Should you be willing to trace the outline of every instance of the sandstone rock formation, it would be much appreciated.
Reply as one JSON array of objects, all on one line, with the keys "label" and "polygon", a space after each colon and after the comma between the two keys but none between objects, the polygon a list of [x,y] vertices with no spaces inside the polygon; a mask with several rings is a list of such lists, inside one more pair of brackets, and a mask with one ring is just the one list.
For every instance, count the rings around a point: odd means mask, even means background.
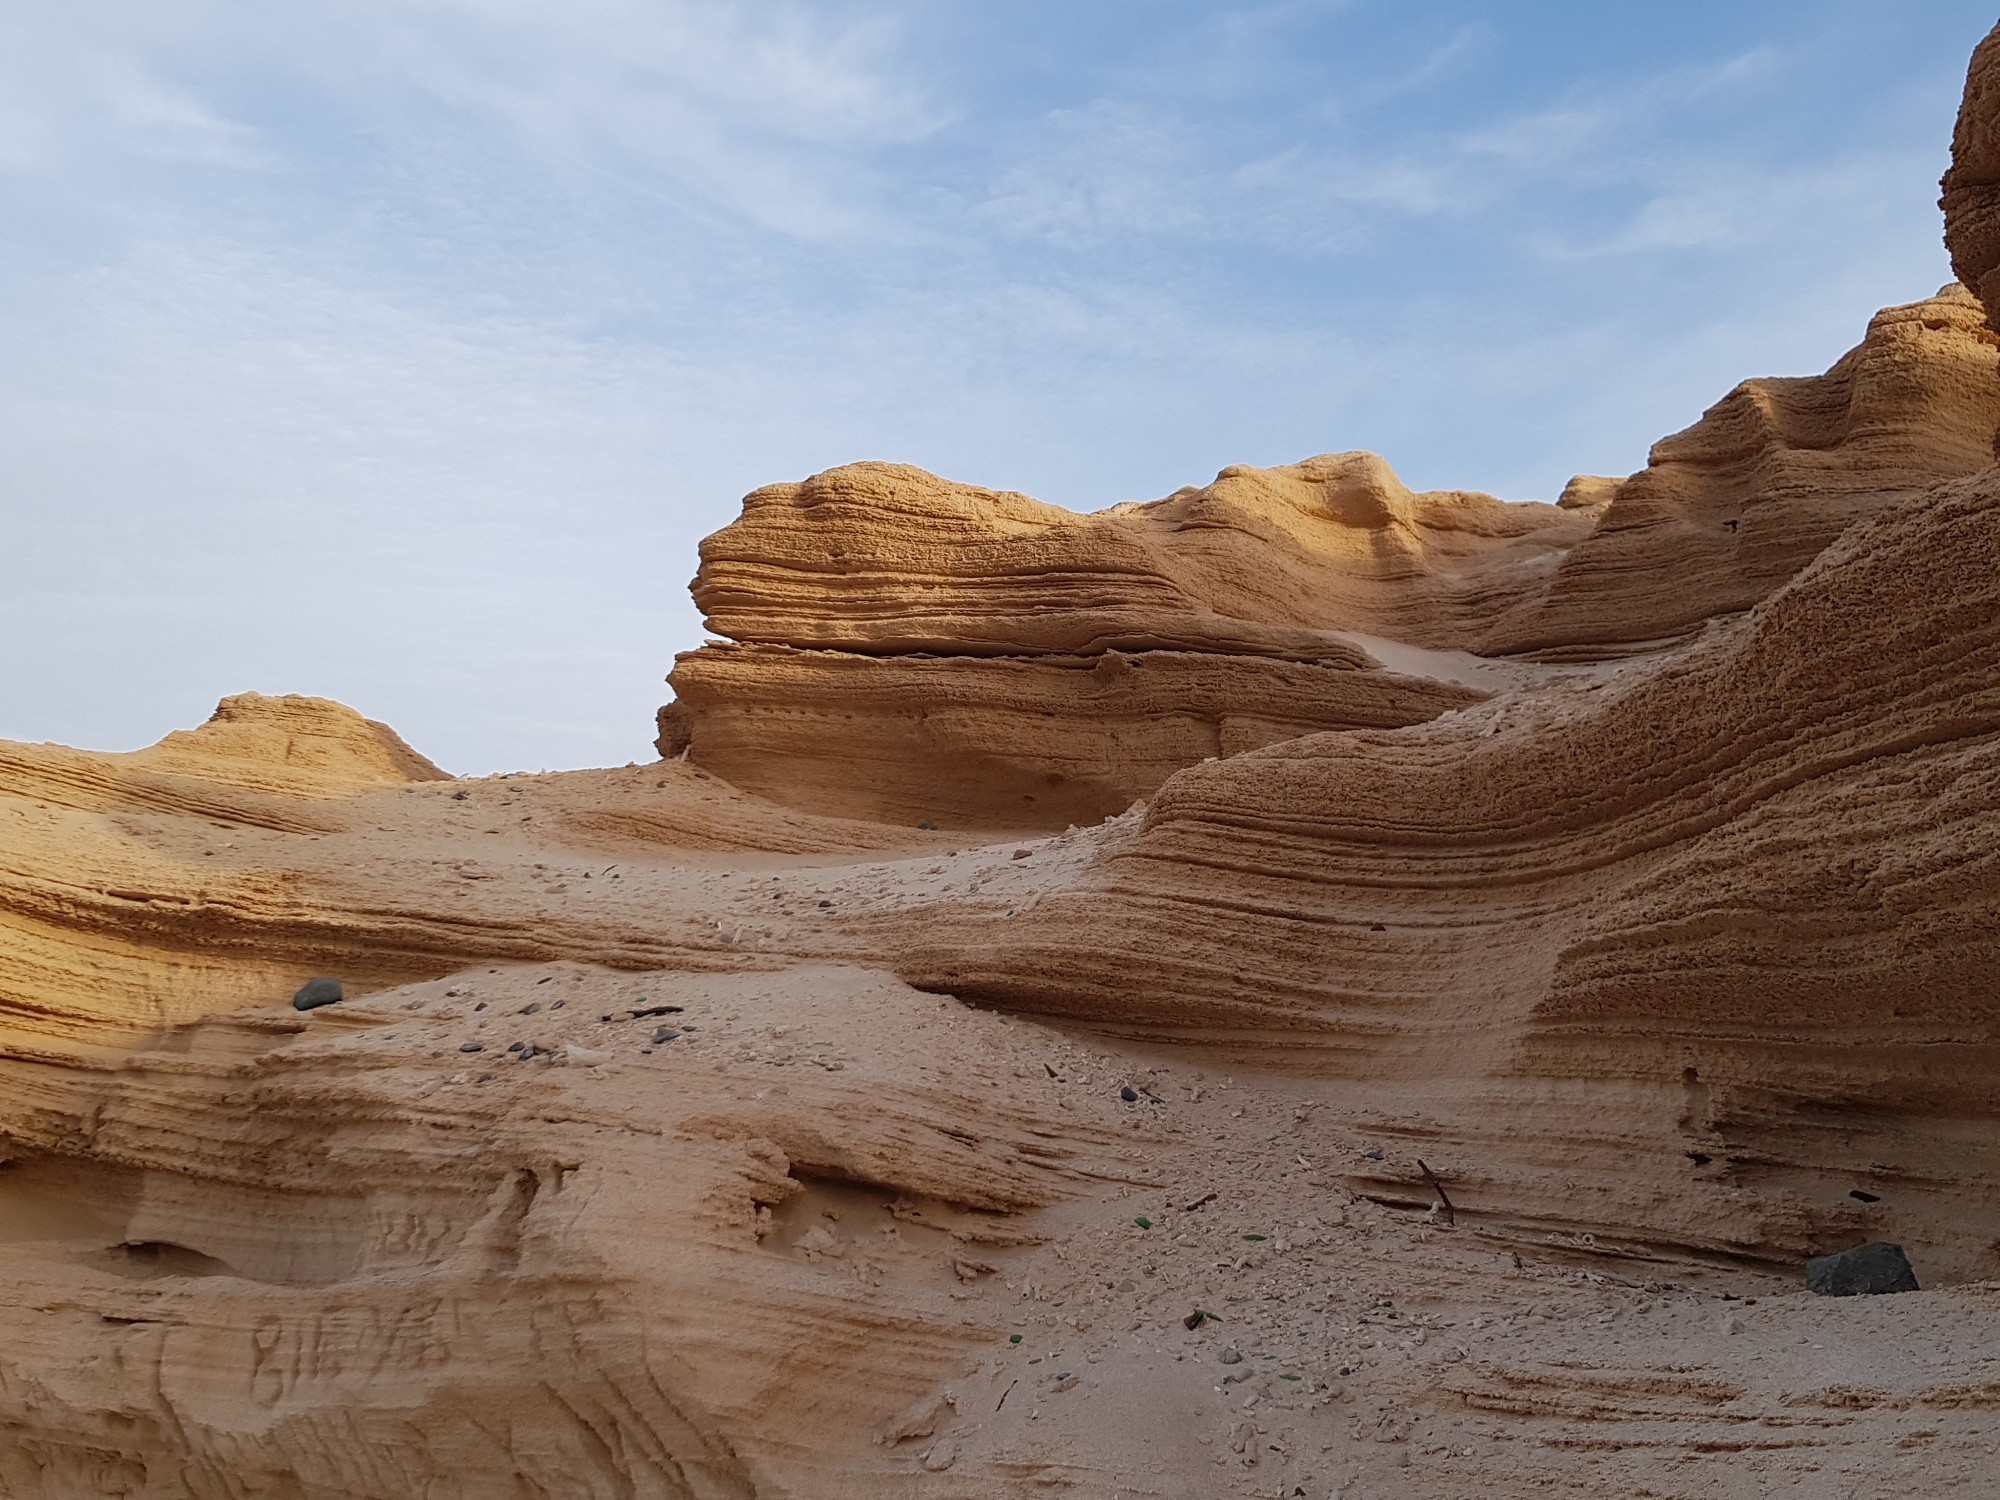
[{"label": "sandstone rock formation", "polygon": [[815,810],[949,826],[1058,827],[1119,812],[1182,766],[1315,730],[1415,724],[1480,696],[1467,685],[1381,671],[1359,637],[1379,634],[1420,646],[1454,646],[1588,529],[1579,512],[1458,492],[1412,495],[1374,455],[1345,453],[1275,470],[1227,469],[1210,487],[1086,516],[893,465],[861,464],[751,494],[740,520],[705,543],[693,593],[712,630],[735,640],[682,656],[671,679],[677,700],[661,713],[661,753],[686,753],[743,787]]},{"label": "sandstone rock formation", "polygon": [[889,465],[862,464],[752,493],[738,522],[706,541],[693,593],[712,630],[731,639],[680,657],[659,728],[662,755],[687,754],[748,790],[818,812],[949,826],[1051,828],[1099,819],[1153,793],[1175,769],[1320,730],[1386,728],[1431,720],[1523,675],[1396,655],[1398,648],[1585,663],[1663,648],[1770,595],[1851,523],[1987,464],[2000,413],[2000,346],[1973,296],[1954,285],[1927,301],[1879,313],[1861,344],[1821,377],[1746,381],[1688,430],[1658,443],[1648,468],[1625,480],[1580,476],[1553,508],[1460,492],[1412,495],[1374,455],[1330,455],[1278,470],[1228,469],[1210,487],[1086,516]]},{"label": "sandstone rock formation", "polygon": [[1482,653],[1592,659],[1683,638],[1711,619],[1746,610],[1790,579],[1850,524],[1992,463],[1992,438],[2000,423],[2000,341],[1985,325],[1983,307],[1965,288],[1953,284],[1925,302],[1886,309],[1871,320],[1864,341],[1820,377],[1747,380],[1691,427],[1656,444],[1647,467],[1620,485],[1589,536],[1567,552],[1539,595],[1495,619],[1471,646]]},{"label": "sandstone rock formation", "polygon": [[[656,1500],[1342,1495],[1390,1497],[1978,1493],[1991,1482],[2000,1293],[2000,471],[1985,464],[2000,384],[1975,302],[1951,291],[1885,314],[1826,377],[1744,385],[1629,479],[1579,477],[1555,507],[1406,492],[1368,456],[1323,458],[1088,517],[872,464],[761,492],[705,551],[696,595],[724,642],[682,658],[655,766],[454,781],[384,728],[323,699],[229,698],[206,726],[126,756],[0,742],[0,1495],[15,1497]],[[2000,126],[1991,40],[1976,59],[1947,200],[1960,272],[1988,291],[1986,144]],[[1923,1292],[1827,1303],[1801,1289],[1805,1258],[1879,1240],[1906,1246]],[[302,1015],[288,998],[310,974],[340,975],[349,999]],[[1061,825],[994,841],[951,830]]]},{"label": "sandstone rock formation", "polygon": [[2000,26],[1976,48],[1969,70],[1965,93],[1952,144],[1952,164],[1942,181],[1945,237],[1956,277],[1991,309],[2000,309],[2000,200]]},{"label": "sandstone rock formation", "polygon": [[2000,1001],[2000,862],[2000,475],[1988,473],[1865,521],[1755,615],[1670,664],[1604,683],[1508,699],[1411,730],[1309,737],[1178,774],[1163,789],[1138,836],[1077,885],[1015,921],[939,921],[904,959],[903,973],[924,988],[1166,1036],[1254,1036],[1413,1104],[1478,1138],[1458,1177],[1482,1211],[1535,1215],[1547,1182],[1509,1147],[1581,1081],[1626,1090],[1604,1141],[1561,1130],[1570,1177],[1590,1178],[1589,1147],[1601,1146],[1591,1232],[1739,1254],[1793,1255],[1857,1215],[1848,1191],[1862,1177],[1899,1198],[1938,1258],[1968,1274],[1995,1275],[2000,1150],[1963,1136],[1962,1120],[2000,1111],[1991,1065]]}]

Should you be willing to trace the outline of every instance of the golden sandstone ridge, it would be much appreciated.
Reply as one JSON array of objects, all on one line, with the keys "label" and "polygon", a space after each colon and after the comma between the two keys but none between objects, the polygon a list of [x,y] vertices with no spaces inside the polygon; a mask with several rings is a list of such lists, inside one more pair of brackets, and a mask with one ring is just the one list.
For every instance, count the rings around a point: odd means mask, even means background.
[{"label": "golden sandstone ridge", "polygon": [[[1883,313],[1827,375],[1743,384],[1627,479],[1579,478],[1556,506],[1408,491],[1371,455],[1327,456],[1088,516],[875,463],[759,491],[704,549],[695,597],[718,637],[676,664],[657,764],[459,781],[337,703],[241,695],[200,728],[131,755],[0,745],[0,1496],[366,1500],[1125,1497],[1801,1496],[1987,1492],[2000,1395],[2000,487],[1990,145],[2000,128],[1992,39],[1976,55],[1944,201],[1959,287]],[[1905,1246],[1925,1290],[1896,1297],[1812,1298],[1800,1262],[1875,1239]],[[339,976],[348,998],[305,1013],[286,1002],[314,974]]]},{"label": "golden sandstone ridge", "polygon": [[1626,480],[1578,479],[1557,507],[1462,492],[1411,494],[1373,454],[1328,455],[1279,469],[1229,468],[1208,487],[1086,516],[899,466],[864,463],[751,494],[740,520],[705,543],[693,593],[713,632],[730,638],[679,658],[658,742],[754,792],[813,810],[944,826],[1051,829],[1120,812],[1183,767],[1323,730],[1393,728],[1427,721],[1499,689],[1549,679],[1537,664],[1596,662],[1670,645],[1769,596],[1854,521],[1988,465],[2000,413],[2000,347],[1976,299],[1954,285],[1928,301],[1879,313],[1861,344],[1821,377],[1746,381],[1686,431],[1658,443],[1647,468]]}]

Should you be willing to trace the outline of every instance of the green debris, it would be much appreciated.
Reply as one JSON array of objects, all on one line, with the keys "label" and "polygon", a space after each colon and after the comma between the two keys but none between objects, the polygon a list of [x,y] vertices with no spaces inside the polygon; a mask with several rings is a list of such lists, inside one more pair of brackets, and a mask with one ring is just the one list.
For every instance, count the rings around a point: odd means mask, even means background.
[{"label": "green debris", "polygon": [[1135,1225],[1143,1230],[1149,1230],[1153,1226],[1150,1218],[1143,1216],[1139,1216],[1133,1221]]},{"label": "green debris", "polygon": [[1284,1374],[1279,1377],[1287,1381],[1295,1382],[1300,1381],[1302,1377],[1297,1374]]},{"label": "green debris", "polygon": [[1266,1241],[1268,1237],[1262,1234],[1245,1234],[1242,1239],[1252,1242],[1261,1242]]},{"label": "green debris", "polygon": [[1031,1366],[1036,1365],[1042,1362],[1042,1357],[1037,1357],[1032,1359],[1028,1362]]},{"label": "green debris", "polygon": [[1010,1336],[1009,1340],[1010,1344],[1017,1345],[1023,1343],[1023,1336],[1019,1334],[1015,1334]]}]

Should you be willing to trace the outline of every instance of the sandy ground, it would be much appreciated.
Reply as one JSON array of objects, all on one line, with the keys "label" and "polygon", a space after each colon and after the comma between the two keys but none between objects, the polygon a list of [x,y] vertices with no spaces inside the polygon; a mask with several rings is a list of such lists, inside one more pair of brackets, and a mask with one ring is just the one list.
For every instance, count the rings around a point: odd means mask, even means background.
[{"label": "sandy ground", "polygon": [[[1134,825],[983,844],[938,837],[915,855],[661,851],[585,861],[537,836],[580,790],[569,777],[518,777],[375,794],[330,851],[343,881],[406,880],[414,828],[447,847],[426,863],[491,902],[504,887],[611,924],[661,919],[776,972],[612,971],[587,962],[482,965],[313,1014],[283,1040],[289,1068],[362,1068],[409,1107],[479,1117],[489,1133],[535,1129],[554,1090],[597,1111],[606,1132],[703,1130],[658,1099],[727,1101],[739,1112],[825,1109],[815,1091],[856,1076],[928,1079],[964,1120],[986,1106],[1040,1122],[1053,1151],[1074,1152],[1071,1122],[1086,1122],[1108,1141],[1066,1200],[1009,1214],[999,1244],[952,1238],[966,1210],[889,1184],[807,1175],[741,1246],[755,1274],[882,1318],[919,1311],[938,1320],[946,1373],[846,1430],[815,1429],[844,1466],[902,1494],[1050,1492],[1114,1496],[1455,1497],[1481,1495],[1869,1497],[1905,1493],[1915,1465],[1925,1494],[2000,1495],[2000,1285],[1965,1285],[1888,1299],[1818,1300],[1791,1274],[1618,1256],[1570,1234],[1535,1242],[1432,1210],[1386,1207],[1353,1191],[1379,1170],[1381,1098],[1366,1087],[1272,1070],[1223,1046],[1163,1047],[971,1009],[866,968],[808,956],[853,918],[955,898],[1026,911]],[[63,1259],[46,1196],[16,1194],[1,1255]],[[240,1054],[228,1016],[171,1031],[154,1053]],[[246,858],[259,835],[209,829],[188,859]],[[710,795],[684,767],[639,774]],[[145,1285],[176,1281],[188,1266],[150,1265]],[[813,1495],[812,1486],[770,1481],[754,1493]],[[841,1355],[865,1367],[876,1357],[864,1344]]]}]

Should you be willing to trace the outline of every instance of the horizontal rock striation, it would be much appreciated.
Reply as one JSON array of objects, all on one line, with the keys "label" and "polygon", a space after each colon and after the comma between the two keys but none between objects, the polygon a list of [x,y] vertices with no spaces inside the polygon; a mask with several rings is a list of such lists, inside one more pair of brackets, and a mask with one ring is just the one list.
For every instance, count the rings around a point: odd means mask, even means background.
[{"label": "horizontal rock striation", "polygon": [[538,961],[573,954],[628,967],[733,962],[710,924],[666,924],[607,898],[603,922],[552,912],[567,882],[555,876],[524,887],[495,873],[531,847],[549,868],[574,871],[580,896],[590,868],[616,873],[621,862],[844,853],[896,845],[894,832],[778,810],[684,766],[454,782],[385,729],[334,703],[253,695],[226,699],[208,724],[127,755],[0,741],[0,955],[0,1052],[60,1056],[80,1047],[129,1045],[200,1016],[290,991],[315,974],[336,973],[366,990],[451,971],[477,961]]},{"label": "horizontal rock striation", "polygon": [[752,493],[738,521],[704,543],[693,595],[715,633],[730,638],[679,658],[658,742],[752,790],[820,812],[957,826],[1053,828],[1118,812],[1183,766],[1310,732],[1417,724],[1472,702],[1481,688],[1416,671],[1388,677],[1398,647],[1564,663],[1594,663],[1668,648],[1771,595],[1851,524],[1988,463],[2000,412],[2000,346],[1976,298],[1954,285],[1929,300],[1880,312],[1860,345],[1821,377],[1746,381],[1690,428],[1657,444],[1646,469],[1624,480],[1580,475],[1556,505],[1510,504],[1473,492],[1410,493],[1373,454],[1329,455],[1280,469],[1230,468],[1207,487],[1085,516],[887,464],[860,464]]},{"label": "horizontal rock striation", "polygon": [[[1989,1268],[2000,1151],[1966,1126],[2000,1104],[2000,475],[1989,472],[1867,520],[1747,620],[1681,659],[1602,684],[1506,698],[1434,724],[1391,732],[1314,736],[1179,773],[1160,790],[1139,834],[1069,892],[1005,924],[939,921],[905,954],[901,971],[918,985],[1140,1033],[1236,1039],[1316,1059],[1310,1067],[1432,1099],[1429,1129],[1479,1140],[1488,1161],[1513,1157],[1538,1133],[1586,1179],[1578,1140],[1602,1133],[1591,1211],[1604,1231],[1747,1254],[1790,1254],[1854,1213],[1841,1173],[1895,1181],[1907,1199],[1936,1194],[1924,1234],[1968,1267]],[[1547,1189],[1528,1174],[1487,1183],[1485,1207],[1524,1213]],[[1559,1102],[1585,1093],[1601,1102],[1581,1116]]]},{"label": "horizontal rock striation", "polygon": [[693,594],[713,630],[736,641],[682,656],[671,680],[678,699],[662,714],[662,754],[683,753],[743,785],[817,810],[972,826],[1047,827],[1116,813],[1183,764],[1316,730],[1417,723],[1481,696],[1462,684],[1390,676],[1348,633],[1380,635],[1426,647],[1459,647],[1495,611],[1519,598],[1590,525],[1583,511],[1458,492],[1411,494],[1374,455],[1344,453],[1278,469],[1229,468],[1210,486],[1090,515],[941,480],[910,467],[862,463],[750,495],[738,522],[705,542]]},{"label": "horizontal rock striation", "polygon": [[715,645],[682,658],[673,676],[677,702],[662,713],[662,749],[720,769],[745,790],[835,816],[1023,829],[1097,822],[1152,794],[1170,774],[1188,765],[1333,727],[1387,727],[1418,722],[1485,697],[1479,689],[1329,661],[1303,661],[1191,651],[993,657],[881,656],[769,646]]},{"label": "horizontal rock striation", "polygon": [[1952,144],[1952,163],[1941,182],[1946,244],[1956,277],[1979,297],[1988,309],[2000,312],[2000,26],[1979,44],[1969,65],[1967,81]]},{"label": "horizontal rock striation", "polygon": [[1712,618],[1748,609],[1795,575],[1847,527],[1942,482],[1989,466],[2000,417],[2000,341],[1986,328],[1983,307],[1965,288],[1953,284],[1926,301],[1887,309],[1872,319],[1863,342],[1821,376],[1748,380],[1707,411],[1695,425],[1656,444],[1647,467],[1617,487],[1590,535],[1566,554],[1540,594],[1498,616],[1473,646],[1481,653],[1595,659],[1684,637]]}]

